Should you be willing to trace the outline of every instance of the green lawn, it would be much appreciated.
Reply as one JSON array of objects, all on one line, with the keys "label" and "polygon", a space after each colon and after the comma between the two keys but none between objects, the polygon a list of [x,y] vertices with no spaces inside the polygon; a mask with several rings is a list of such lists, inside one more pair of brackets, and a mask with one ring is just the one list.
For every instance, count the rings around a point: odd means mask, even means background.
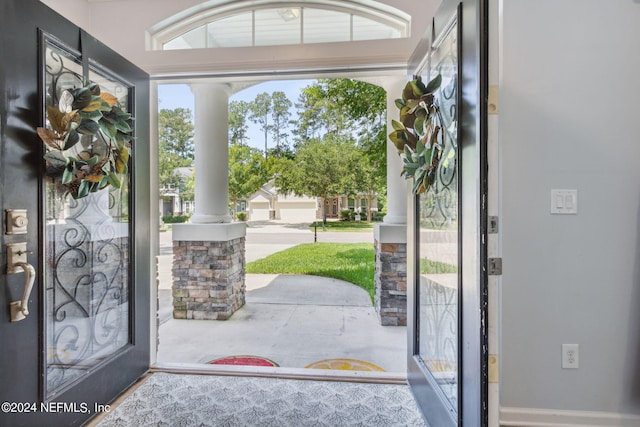
[{"label": "green lawn", "polygon": [[273,254],[267,257],[247,264],[246,273],[262,273],[273,274],[277,273],[294,274],[305,274],[336,278],[356,284],[367,291],[373,302],[374,294],[374,252],[372,244],[364,243],[310,243],[299,245]]},{"label": "green lawn", "polygon": [[[326,231],[343,231],[347,232],[362,231],[371,231],[374,226],[374,222],[358,221],[328,221],[326,224]],[[318,219],[317,228],[318,232],[322,232],[322,221]],[[314,223],[311,223],[310,228],[311,231],[314,231]]]},{"label": "green lawn", "polygon": [[[309,243],[299,245],[247,264],[246,273],[271,274],[304,274],[328,277],[344,280],[357,285],[366,290],[374,302],[374,279],[375,259],[373,245],[366,243]],[[421,259],[421,274],[432,274],[453,273],[457,272],[457,266],[430,260]]]}]

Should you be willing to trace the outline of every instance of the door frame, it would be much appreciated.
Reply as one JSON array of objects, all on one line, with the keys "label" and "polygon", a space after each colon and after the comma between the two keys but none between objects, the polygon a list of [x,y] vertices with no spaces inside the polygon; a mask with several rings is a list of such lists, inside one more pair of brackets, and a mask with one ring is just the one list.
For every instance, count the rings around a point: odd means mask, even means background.
[{"label": "door frame", "polygon": [[[430,424],[441,426],[463,425],[468,426],[488,426],[488,324],[487,229],[487,193],[488,189],[487,134],[488,58],[488,0],[470,0],[450,1],[444,0],[433,19],[431,30],[422,38],[409,63],[409,71],[418,72],[431,51],[431,44],[446,26],[453,15],[458,12],[460,64],[459,73],[460,108],[458,112],[459,122],[459,146],[462,154],[461,169],[476,168],[475,176],[461,176],[461,192],[473,190],[478,209],[474,223],[469,227],[460,220],[458,242],[460,261],[459,283],[464,284],[459,288],[458,351],[458,407],[452,409],[432,374],[418,361],[418,307],[419,266],[418,235],[416,228],[418,209],[417,197],[408,190],[407,306],[408,352],[407,376],[417,401]],[[468,196],[461,194],[461,203]],[[464,156],[469,150],[473,156]]]}]

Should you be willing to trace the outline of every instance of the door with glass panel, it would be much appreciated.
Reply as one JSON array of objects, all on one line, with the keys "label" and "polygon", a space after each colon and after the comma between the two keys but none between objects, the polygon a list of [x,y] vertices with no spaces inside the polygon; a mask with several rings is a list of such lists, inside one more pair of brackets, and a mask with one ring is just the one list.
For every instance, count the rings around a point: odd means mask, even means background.
[{"label": "door with glass panel", "polygon": [[486,217],[483,201],[486,195],[485,174],[486,167],[485,144],[486,114],[483,103],[486,92],[484,68],[486,62],[484,48],[485,3],[481,1],[453,1],[445,0],[436,13],[427,44],[420,46],[414,55],[413,70],[426,82],[439,75],[443,78],[440,87],[434,94],[439,108],[438,122],[442,130],[442,155],[434,174],[433,183],[427,191],[411,197],[409,209],[408,282],[409,330],[408,363],[409,382],[428,422],[435,426],[481,426],[487,423],[486,402],[487,378],[486,329],[486,288],[484,223]]},{"label": "door with glass panel", "polygon": [[[118,55],[38,1],[9,0],[0,5],[0,27],[3,65],[0,91],[2,98],[0,135],[2,139],[1,166],[3,224],[1,242],[4,255],[0,297],[1,401],[10,403],[0,414],[0,425],[79,425],[101,410],[149,368],[149,227],[148,178],[133,179],[148,174],[148,76]],[[51,133],[63,121],[69,136],[59,141]],[[91,122],[64,123],[79,109]],[[53,139],[46,144],[64,144],[61,152],[44,148],[47,135]],[[88,104],[99,98],[106,102],[94,108],[78,100],[86,94]],[[117,153],[118,167],[111,167],[106,160],[110,152]],[[92,83],[90,94],[78,92]],[[37,127],[51,130],[36,132]],[[105,120],[98,120],[98,110]]]}]

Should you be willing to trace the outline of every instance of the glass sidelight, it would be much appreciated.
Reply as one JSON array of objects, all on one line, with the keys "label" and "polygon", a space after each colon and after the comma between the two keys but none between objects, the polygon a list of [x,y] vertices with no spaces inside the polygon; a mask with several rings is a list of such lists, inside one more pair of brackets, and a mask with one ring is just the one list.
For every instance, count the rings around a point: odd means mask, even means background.
[{"label": "glass sidelight", "polygon": [[438,74],[442,75],[441,89],[436,92],[444,131],[444,149],[441,162],[438,167],[436,181],[429,191],[418,196],[418,211],[416,228],[419,232],[417,253],[420,259],[418,324],[418,354],[425,366],[430,371],[453,408],[457,408],[458,390],[459,284],[458,266],[460,258],[458,216],[458,123],[457,113],[458,81],[457,24],[453,22],[433,45],[430,59],[429,80]]},{"label": "glass sidelight", "polygon": [[[46,350],[45,383],[46,394],[51,396],[96,367],[108,361],[131,342],[131,296],[129,183],[124,179],[120,188],[109,187],[76,200],[58,186],[58,182],[46,177],[44,187],[44,220],[45,346]],[[46,105],[57,106],[63,91],[84,86],[87,79],[100,85],[102,89],[116,96],[122,105],[129,106],[131,86],[92,63],[83,64],[78,53],[66,48],[54,40],[45,37],[44,66],[44,89]],[[109,139],[100,133],[93,135],[83,135],[80,143],[70,150],[98,152],[109,150]]]}]

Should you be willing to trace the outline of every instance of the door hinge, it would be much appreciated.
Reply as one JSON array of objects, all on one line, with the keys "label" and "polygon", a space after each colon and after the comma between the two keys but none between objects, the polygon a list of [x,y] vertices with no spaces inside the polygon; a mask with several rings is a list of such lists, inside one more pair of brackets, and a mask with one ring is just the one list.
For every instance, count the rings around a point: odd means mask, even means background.
[{"label": "door hinge", "polygon": [[487,269],[488,275],[493,276],[497,276],[502,275],[502,258],[488,258],[488,265]]},{"label": "door hinge", "polygon": [[488,234],[497,234],[499,230],[499,220],[498,216],[489,216],[488,218],[487,231]]}]

